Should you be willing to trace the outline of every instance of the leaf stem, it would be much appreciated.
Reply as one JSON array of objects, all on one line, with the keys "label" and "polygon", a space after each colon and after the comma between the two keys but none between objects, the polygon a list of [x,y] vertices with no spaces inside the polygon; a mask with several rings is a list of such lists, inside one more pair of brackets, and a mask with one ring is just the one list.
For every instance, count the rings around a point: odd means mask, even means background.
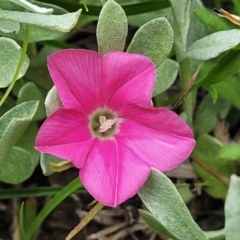
[{"label": "leaf stem", "polygon": [[29,33],[29,24],[26,24],[25,33],[24,35],[23,46],[19,63],[16,70],[12,80],[5,93],[0,101],[0,108],[10,93],[13,87],[16,82],[20,71],[24,63],[24,58],[25,60],[28,45]]}]

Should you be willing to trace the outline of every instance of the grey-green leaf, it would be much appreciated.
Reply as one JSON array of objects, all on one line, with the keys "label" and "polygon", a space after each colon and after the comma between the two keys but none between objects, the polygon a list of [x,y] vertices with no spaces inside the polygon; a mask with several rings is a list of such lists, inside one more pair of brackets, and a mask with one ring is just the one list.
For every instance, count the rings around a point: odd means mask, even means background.
[{"label": "grey-green leaf", "polygon": [[217,57],[218,56],[223,52],[224,52],[237,46],[240,42],[240,30],[238,29],[232,29],[234,30],[221,31],[211,34],[201,39],[200,39],[191,45],[189,49],[187,54],[189,58],[191,58],[199,60],[206,60]]},{"label": "grey-green leaf", "polygon": [[19,139],[22,135],[28,126],[37,110],[39,101],[30,101],[18,105],[14,107],[9,111],[4,114],[0,119],[0,167],[3,165],[6,160],[8,154],[11,149]]},{"label": "grey-green leaf", "polygon": [[21,148],[17,147],[14,146],[10,151],[5,162],[1,165],[0,172],[0,181],[1,181],[12,184],[17,184],[22,182],[30,177],[34,170],[35,166],[35,165],[31,158],[31,154],[25,150]]},{"label": "grey-green leaf", "polygon": [[152,20],[140,27],[134,36],[127,50],[128,52],[133,53],[138,53],[144,55],[148,57],[158,66],[167,58],[172,48],[173,42],[173,31],[170,24],[166,18],[157,18]]},{"label": "grey-green leaf", "polygon": [[150,212],[140,209],[139,210],[140,215],[150,227],[158,233],[165,236],[166,237],[173,239],[178,239],[178,238],[162,225]]},{"label": "grey-green leaf", "polygon": [[230,184],[225,204],[225,222],[226,240],[232,240],[239,239],[240,219],[240,203],[239,205],[240,199],[240,179],[237,175],[232,175],[230,179]]},{"label": "grey-green leaf", "polygon": [[[11,82],[18,66],[20,59],[22,50],[20,46],[13,40],[8,38],[2,37],[0,37],[0,57],[1,55],[0,62],[0,75],[1,73],[0,82],[0,88],[4,88],[8,86]],[[18,79],[25,75],[26,72],[29,66],[29,58],[26,56],[22,67],[17,78]]]},{"label": "grey-green leaf", "polygon": [[81,9],[76,12],[59,15],[46,15],[37,13],[33,13],[16,11],[0,10],[0,20],[6,20],[10,21],[14,23],[22,23],[18,34],[6,33],[2,35],[19,40],[23,40],[25,28],[25,24],[30,24],[29,31],[29,42],[33,42],[37,41],[54,39],[62,36],[65,32],[69,32],[76,24],[80,15]]},{"label": "grey-green leaf", "polygon": [[174,19],[174,41],[175,49],[178,61],[180,61],[184,58],[185,58],[186,53],[187,41],[188,32],[190,23],[190,7],[191,1],[189,0],[180,0],[182,1],[176,0],[169,0],[170,3],[172,8]]},{"label": "grey-green leaf", "polygon": [[109,52],[114,51],[123,51],[125,44],[127,33],[128,31],[127,18],[125,13],[121,6],[113,0],[108,0],[104,5],[100,13],[98,22],[97,27],[98,52],[103,55]]},{"label": "grey-green leaf", "polygon": [[153,93],[153,97],[165,91],[173,84],[176,79],[178,72],[179,65],[177,62],[170,59],[166,59],[157,69],[157,74],[155,87]]},{"label": "grey-green leaf", "polygon": [[208,240],[204,234],[192,218],[190,213],[174,185],[164,174],[153,168],[149,177],[143,186],[139,191],[138,194],[145,205],[148,209],[153,215],[161,224],[163,226],[177,238],[174,239],[183,240],[191,240],[195,239],[202,240]]},{"label": "grey-green leaf", "polygon": [[11,21],[7,20],[5,20],[1,19],[0,22],[0,31],[4,33],[18,33],[20,29],[20,24],[16,22],[15,23]]},{"label": "grey-green leaf", "polygon": [[81,12],[81,9],[76,12],[72,13],[68,13],[61,15],[47,15],[35,13],[25,12],[12,11],[4,10],[0,10],[0,19],[10,20],[14,22],[29,24],[61,32],[69,32],[75,25],[76,24]]},{"label": "grey-green leaf", "polygon": [[38,109],[33,119],[34,120],[41,120],[45,118],[46,117],[46,113],[44,105],[44,96],[34,83],[30,82],[28,82],[20,89],[18,97],[17,104],[21,104],[20,103],[29,101],[34,100],[39,100],[39,104]]},{"label": "grey-green leaf", "polygon": [[48,8],[40,7],[39,6],[25,0],[8,0],[10,1],[21,6],[30,11],[42,14],[50,14],[54,11],[53,10],[52,8]]}]

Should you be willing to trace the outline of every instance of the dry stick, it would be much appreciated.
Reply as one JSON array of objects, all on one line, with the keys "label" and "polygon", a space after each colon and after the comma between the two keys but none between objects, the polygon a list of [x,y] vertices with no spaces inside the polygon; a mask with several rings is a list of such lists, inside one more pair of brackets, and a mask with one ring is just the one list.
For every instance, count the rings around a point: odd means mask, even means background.
[{"label": "dry stick", "polygon": [[172,109],[173,110],[177,108],[182,102],[185,96],[186,96],[193,85],[198,74],[201,68],[201,64],[197,69],[196,71],[192,77],[188,82],[180,97],[176,103],[174,105]]},{"label": "dry stick", "polygon": [[70,240],[79,232],[90,222],[97,213],[99,213],[104,206],[104,205],[98,202],[89,212],[88,214],[84,216],[84,217],[81,221],[67,236],[65,240]]},{"label": "dry stick", "polygon": [[229,181],[228,179],[224,177],[219,174],[213,169],[200,160],[200,159],[193,155],[191,155],[191,157],[195,162],[209,173],[212,175],[225,185],[229,187],[230,182]]}]

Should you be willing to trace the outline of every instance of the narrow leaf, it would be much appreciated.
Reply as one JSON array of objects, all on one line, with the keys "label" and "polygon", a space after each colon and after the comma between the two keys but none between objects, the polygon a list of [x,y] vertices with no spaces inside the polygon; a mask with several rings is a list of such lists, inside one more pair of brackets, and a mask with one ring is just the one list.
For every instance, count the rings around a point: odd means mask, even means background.
[{"label": "narrow leaf", "polygon": [[182,1],[174,0],[169,0],[170,3],[172,8],[174,19],[174,39],[175,37],[174,43],[178,61],[183,60],[181,59],[185,58],[187,45],[187,39],[190,22],[190,7],[191,1],[189,0],[180,0]]},{"label": "narrow leaf", "polygon": [[190,240],[194,239],[203,240],[207,240],[207,239],[201,230],[197,225],[192,218],[190,213],[174,185],[164,174],[153,168],[149,177],[143,186],[138,193],[141,199],[145,205],[148,209],[153,215],[161,224],[163,226],[177,238],[174,239],[185,240]]},{"label": "narrow leaf", "polygon": [[160,234],[165,236],[166,237],[173,239],[178,239],[177,237],[165,228],[166,227],[162,225],[161,222],[156,219],[150,212],[140,209],[139,210],[140,215],[149,226],[155,231]]},{"label": "narrow leaf", "polygon": [[191,58],[199,60],[206,60],[217,57],[218,56],[223,52],[224,52],[237,46],[240,42],[240,30],[238,29],[233,29],[235,30],[220,31],[209,35],[197,41],[191,45],[188,51],[188,57]]},{"label": "narrow leaf", "polygon": [[226,240],[230,240],[239,239],[240,219],[240,204],[239,206],[240,198],[240,179],[237,175],[232,175],[230,181],[230,185],[227,196],[225,204],[225,219],[226,217],[225,224],[226,236]]},{"label": "narrow leaf", "polygon": [[240,51],[238,50],[231,50],[226,56],[222,57],[216,65],[209,71],[207,75],[202,78],[194,84],[194,88],[196,88],[202,86],[206,86],[223,81],[232,76],[237,72],[239,71],[240,67]]},{"label": "narrow leaf", "polygon": [[61,15],[47,15],[35,13],[25,12],[12,11],[4,10],[0,10],[0,19],[9,20],[16,22],[34,25],[37,26],[61,32],[69,32],[75,25],[76,24],[81,12],[81,9],[76,12],[72,13],[68,13]]},{"label": "narrow leaf", "polygon": [[209,10],[204,8],[205,9],[196,9],[194,13],[197,19],[204,24],[209,27],[216,31],[229,30],[231,29],[230,23],[229,25],[228,22],[218,16],[214,13],[210,11]]}]

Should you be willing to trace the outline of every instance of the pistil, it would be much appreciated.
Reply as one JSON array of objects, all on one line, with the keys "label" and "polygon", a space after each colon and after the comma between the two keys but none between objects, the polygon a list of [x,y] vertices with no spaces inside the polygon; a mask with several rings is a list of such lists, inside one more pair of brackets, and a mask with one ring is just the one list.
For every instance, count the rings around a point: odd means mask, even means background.
[{"label": "pistil", "polygon": [[118,121],[118,118],[110,119],[108,119],[104,116],[100,116],[99,119],[100,126],[99,128],[99,132],[105,132],[109,129],[111,129],[114,124]]}]

